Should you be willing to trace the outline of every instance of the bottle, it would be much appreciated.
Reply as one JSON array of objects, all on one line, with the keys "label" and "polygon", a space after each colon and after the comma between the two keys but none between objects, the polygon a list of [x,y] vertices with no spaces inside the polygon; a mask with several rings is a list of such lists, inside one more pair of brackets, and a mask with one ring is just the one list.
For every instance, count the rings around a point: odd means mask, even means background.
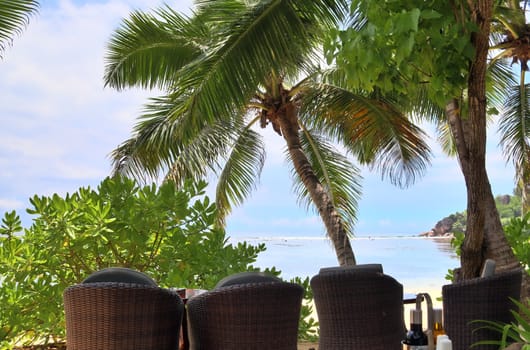
[{"label": "bottle", "polygon": [[443,316],[442,309],[433,309],[434,319],[434,324],[432,332],[433,332],[434,344],[435,346],[437,343],[437,339],[439,335],[445,335],[445,331],[443,327],[442,316]]},{"label": "bottle", "polygon": [[407,332],[406,337],[403,341],[403,350],[428,350],[428,339],[422,328],[422,314],[421,309],[412,309],[410,315],[410,330]]},{"label": "bottle", "polygon": [[445,335],[441,335],[436,347],[436,350],[452,350],[452,341]]}]

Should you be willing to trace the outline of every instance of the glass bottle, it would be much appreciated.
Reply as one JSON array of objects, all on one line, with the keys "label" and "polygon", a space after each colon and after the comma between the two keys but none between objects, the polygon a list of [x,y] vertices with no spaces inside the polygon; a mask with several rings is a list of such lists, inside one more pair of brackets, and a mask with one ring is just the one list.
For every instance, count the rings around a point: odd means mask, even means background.
[{"label": "glass bottle", "polygon": [[427,335],[423,332],[422,325],[422,314],[421,310],[413,309],[410,314],[410,330],[407,332],[406,337],[403,341],[403,350],[428,350],[428,340]]},{"label": "glass bottle", "polygon": [[432,332],[433,332],[434,344],[436,345],[437,341],[437,337],[440,335],[445,335],[445,331],[443,327],[443,323],[442,318],[443,316],[442,309],[433,309],[434,319],[434,324]]}]

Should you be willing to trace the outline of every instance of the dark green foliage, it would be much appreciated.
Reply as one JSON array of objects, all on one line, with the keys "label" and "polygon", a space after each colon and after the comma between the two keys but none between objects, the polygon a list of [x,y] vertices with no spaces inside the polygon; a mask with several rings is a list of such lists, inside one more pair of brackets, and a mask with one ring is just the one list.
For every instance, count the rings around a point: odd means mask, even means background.
[{"label": "dark green foliage", "polygon": [[53,342],[64,337],[64,325],[62,293],[65,288],[81,281],[92,272],[110,266],[125,266],[146,272],[163,287],[212,288],[218,280],[232,273],[254,269],[251,265],[265,248],[264,244],[252,246],[246,243],[228,244],[225,230],[214,227],[216,208],[204,194],[206,184],[202,182],[194,183],[187,181],[180,191],[170,182],[158,187],[154,185],[141,187],[131,180],[117,177],[105,179],[96,189],[81,188],[76,192],[65,196],[35,197],[31,199],[33,207],[27,211],[35,216],[32,226],[23,232],[20,220],[15,212],[6,213],[0,228],[0,304],[2,308],[0,315],[0,348],[10,348],[8,344]]},{"label": "dark green foliage", "polygon": [[449,217],[453,220],[454,220],[453,227],[452,229],[454,233],[459,232],[465,232],[466,226],[467,215],[465,211],[463,212],[458,212],[450,215]]},{"label": "dark green foliage", "polygon": [[[368,90],[375,89],[413,96],[422,96],[424,88],[429,99],[441,106],[446,105],[448,96],[460,96],[460,91],[466,84],[469,61],[474,55],[474,49],[467,35],[475,30],[464,14],[445,1],[377,1],[355,0],[351,2],[353,25],[333,32],[325,46],[325,53],[328,63],[334,62],[348,72],[348,82],[354,86]],[[455,11],[460,18],[455,19]]]},{"label": "dark green foliage", "polygon": [[[503,195],[496,197],[496,205],[502,222],[506,237],[516,257],[529,274],[530,272],[530,212],[521,218],[521,197],[517,194],[513,196]],[[459,257],[460,255],[460,248],[464,240],[464,234],[466,227],[466,212],[458,212],[449,216],[456,220],[453,226],[454,239],[450,243]],[[449,270],[448,274],[445,279],[452,280],[452,270]]]},{"label": "dark green foliage", "polygon": [[499,339],[483,341],[473,344],[473,346],[484,344],[497,345],[501,349],[507,349],[510,344],[517,343],[521,345],[521,350],[530,350],[530,324],[528,321],[530,318],[530,310],[527,305],[516,300],[512,299],[514,305],[514,309],[510,310],[513,316],[515,321],[508,324],[485,320],[478,320],[474,321],[478,329],[487,329],[495,331],[499,333]]},{"label": "dark green foliage", "polygon": [[510,220],[508,224],[504,226],[505,233],[509,243],[516,257],[521,263],[528,273],[530,273],[530,213],[528,213],[523,217],[515,217]]},{"label": "dark green foliage", "polygon": [[[521,216],[521,199],[520,195],[500,195],[495,198],[497,210],[498,210],[501,220],[504,225],[508,224],[512,218]],[[454,220],[452,231],[455,232],[465,232],[466,228],[467,213],[465,211],[461,212],[457,212],[448,216]]]},{"label": "dark green foliage", "polygon": [[318,341],[318,323],[312,316],[314,310],[313,299],[313,294],[312,290],[310,286],[310,280],[308,276],[304,279],[297,277],[291,280],[292,283],[296,283],[304,287],[305,293],[304,291],[303,304],[301,310],[301,316],[299,326],[299,339],[302,340],[314,342]]},{"label": "dark green foliage", "polygon": [[496,205],[503,225],[506,225],[512,218],[516,217],[520,217],[522,213],[522,209],[521,196],[519,195],[509,196],[508,194],[503,196],[496,196]]}]

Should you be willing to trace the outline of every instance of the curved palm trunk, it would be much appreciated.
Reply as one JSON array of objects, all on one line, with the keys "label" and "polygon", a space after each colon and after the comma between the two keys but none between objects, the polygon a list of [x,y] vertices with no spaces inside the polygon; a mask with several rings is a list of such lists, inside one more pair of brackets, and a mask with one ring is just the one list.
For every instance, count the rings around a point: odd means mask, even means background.
[{"label": "curved palm trunk", "polygon": [[289,153],[294,164],[295,169],[310,194],[312,200],[316,206],[321,217],[324,223],[329,237],[333,243],[340,266],[348,265],[355,265],[356,261],[347,232],[345,230],[339,215],[332,203],[328,194],[318,179],[313,170],[310,163],[302,149],[299,136],[299,129],[297,117],[297,107],[292,103],[287,103],[283,108],[282,114],[278,119],[282,134],[287,144]]}]

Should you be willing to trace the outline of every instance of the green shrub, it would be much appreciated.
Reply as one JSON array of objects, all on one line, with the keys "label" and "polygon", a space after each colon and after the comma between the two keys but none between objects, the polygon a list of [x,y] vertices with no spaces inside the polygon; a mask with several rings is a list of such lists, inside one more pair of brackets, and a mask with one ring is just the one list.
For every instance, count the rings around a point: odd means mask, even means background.
[{"label": "green shrub", "polygon": [[528,273],[530,273],[530,212],[521,217],[515,217],[510,219],[509,223],[504,226],[504,230],[508,241],[516,257]]},{"label": "green shrub", "polygon": [[[513,343],[517,343],[521,346],[521,350],[530,350],[530,324],[528,321],[530,318],[530,309],[525,304],[513,299],[511,300],[519,311],[510,310],[515,321],[510,323],[505,323],[483,320],[477,320],[472,322],[481,326],[476,329],[489,329],[499,333],[499,339],[495,339],[477,342],[472,346],[481,345],[496,345],[500,349],[505,349]],[[526,302],[529,304],[530,300]]]},{"label": "green shrub", "polygon": [[314,309],[313,300],[313,294],[312,290],[310,286],[310,278],[308,277],[304,278],[296,277],[289,282],[300,284],[304,288],[304,292],[303,303],[301,309],[301,316],[299,326],[299,332],[298,332],[300,340],[309,341],[313,342],[318,341],[318,322],[312,317]]},{"label": "green shrub", "polygon": [[[507,239],[515,256],[519,261],[525,270],[530,274],[530,213],[526,213],[523,217],[518,216],[506,217],[503,218],[503,228]],[[497,205],[504,209],[504,212],[508,212],[514,215],[517,213],[515,208],[519,208],[520,200],[518,197],[511,197],[510,205],[500,203],[500,195],[497,200]],[[460,256],[460,248],[464,239],[464,233],[457,230],[455,230],[451,244],[457,256]],[[453,280],[453,271],[449,269],[446,279]]]},{"label": "green shrub", "polygon": [[246,243],[228,244],[225,230],[214,227],[216,208],[204,194],[206,182],[193,183],[188,181],[180,191],[171,183],[141,187],[131,180],[123,178],[107,178],[94,190],[88,187],[66,196],[35,197],[31,199],[32,208],[27,212],[35,216],[31,228],[23,230],[19,216],[15,212],[5,213],[0,230],[0,348],[10,348],[14,343],[23,344],[54,342],[64,339],[64,323],[62,295],[65,288],[81,281],[92,272],[110,266],[125,266],[146,272],[163,287],[212,288],[219,279],[235,272],[251,270],[258,254],[266,249],[263,243],[253,247]]}]

